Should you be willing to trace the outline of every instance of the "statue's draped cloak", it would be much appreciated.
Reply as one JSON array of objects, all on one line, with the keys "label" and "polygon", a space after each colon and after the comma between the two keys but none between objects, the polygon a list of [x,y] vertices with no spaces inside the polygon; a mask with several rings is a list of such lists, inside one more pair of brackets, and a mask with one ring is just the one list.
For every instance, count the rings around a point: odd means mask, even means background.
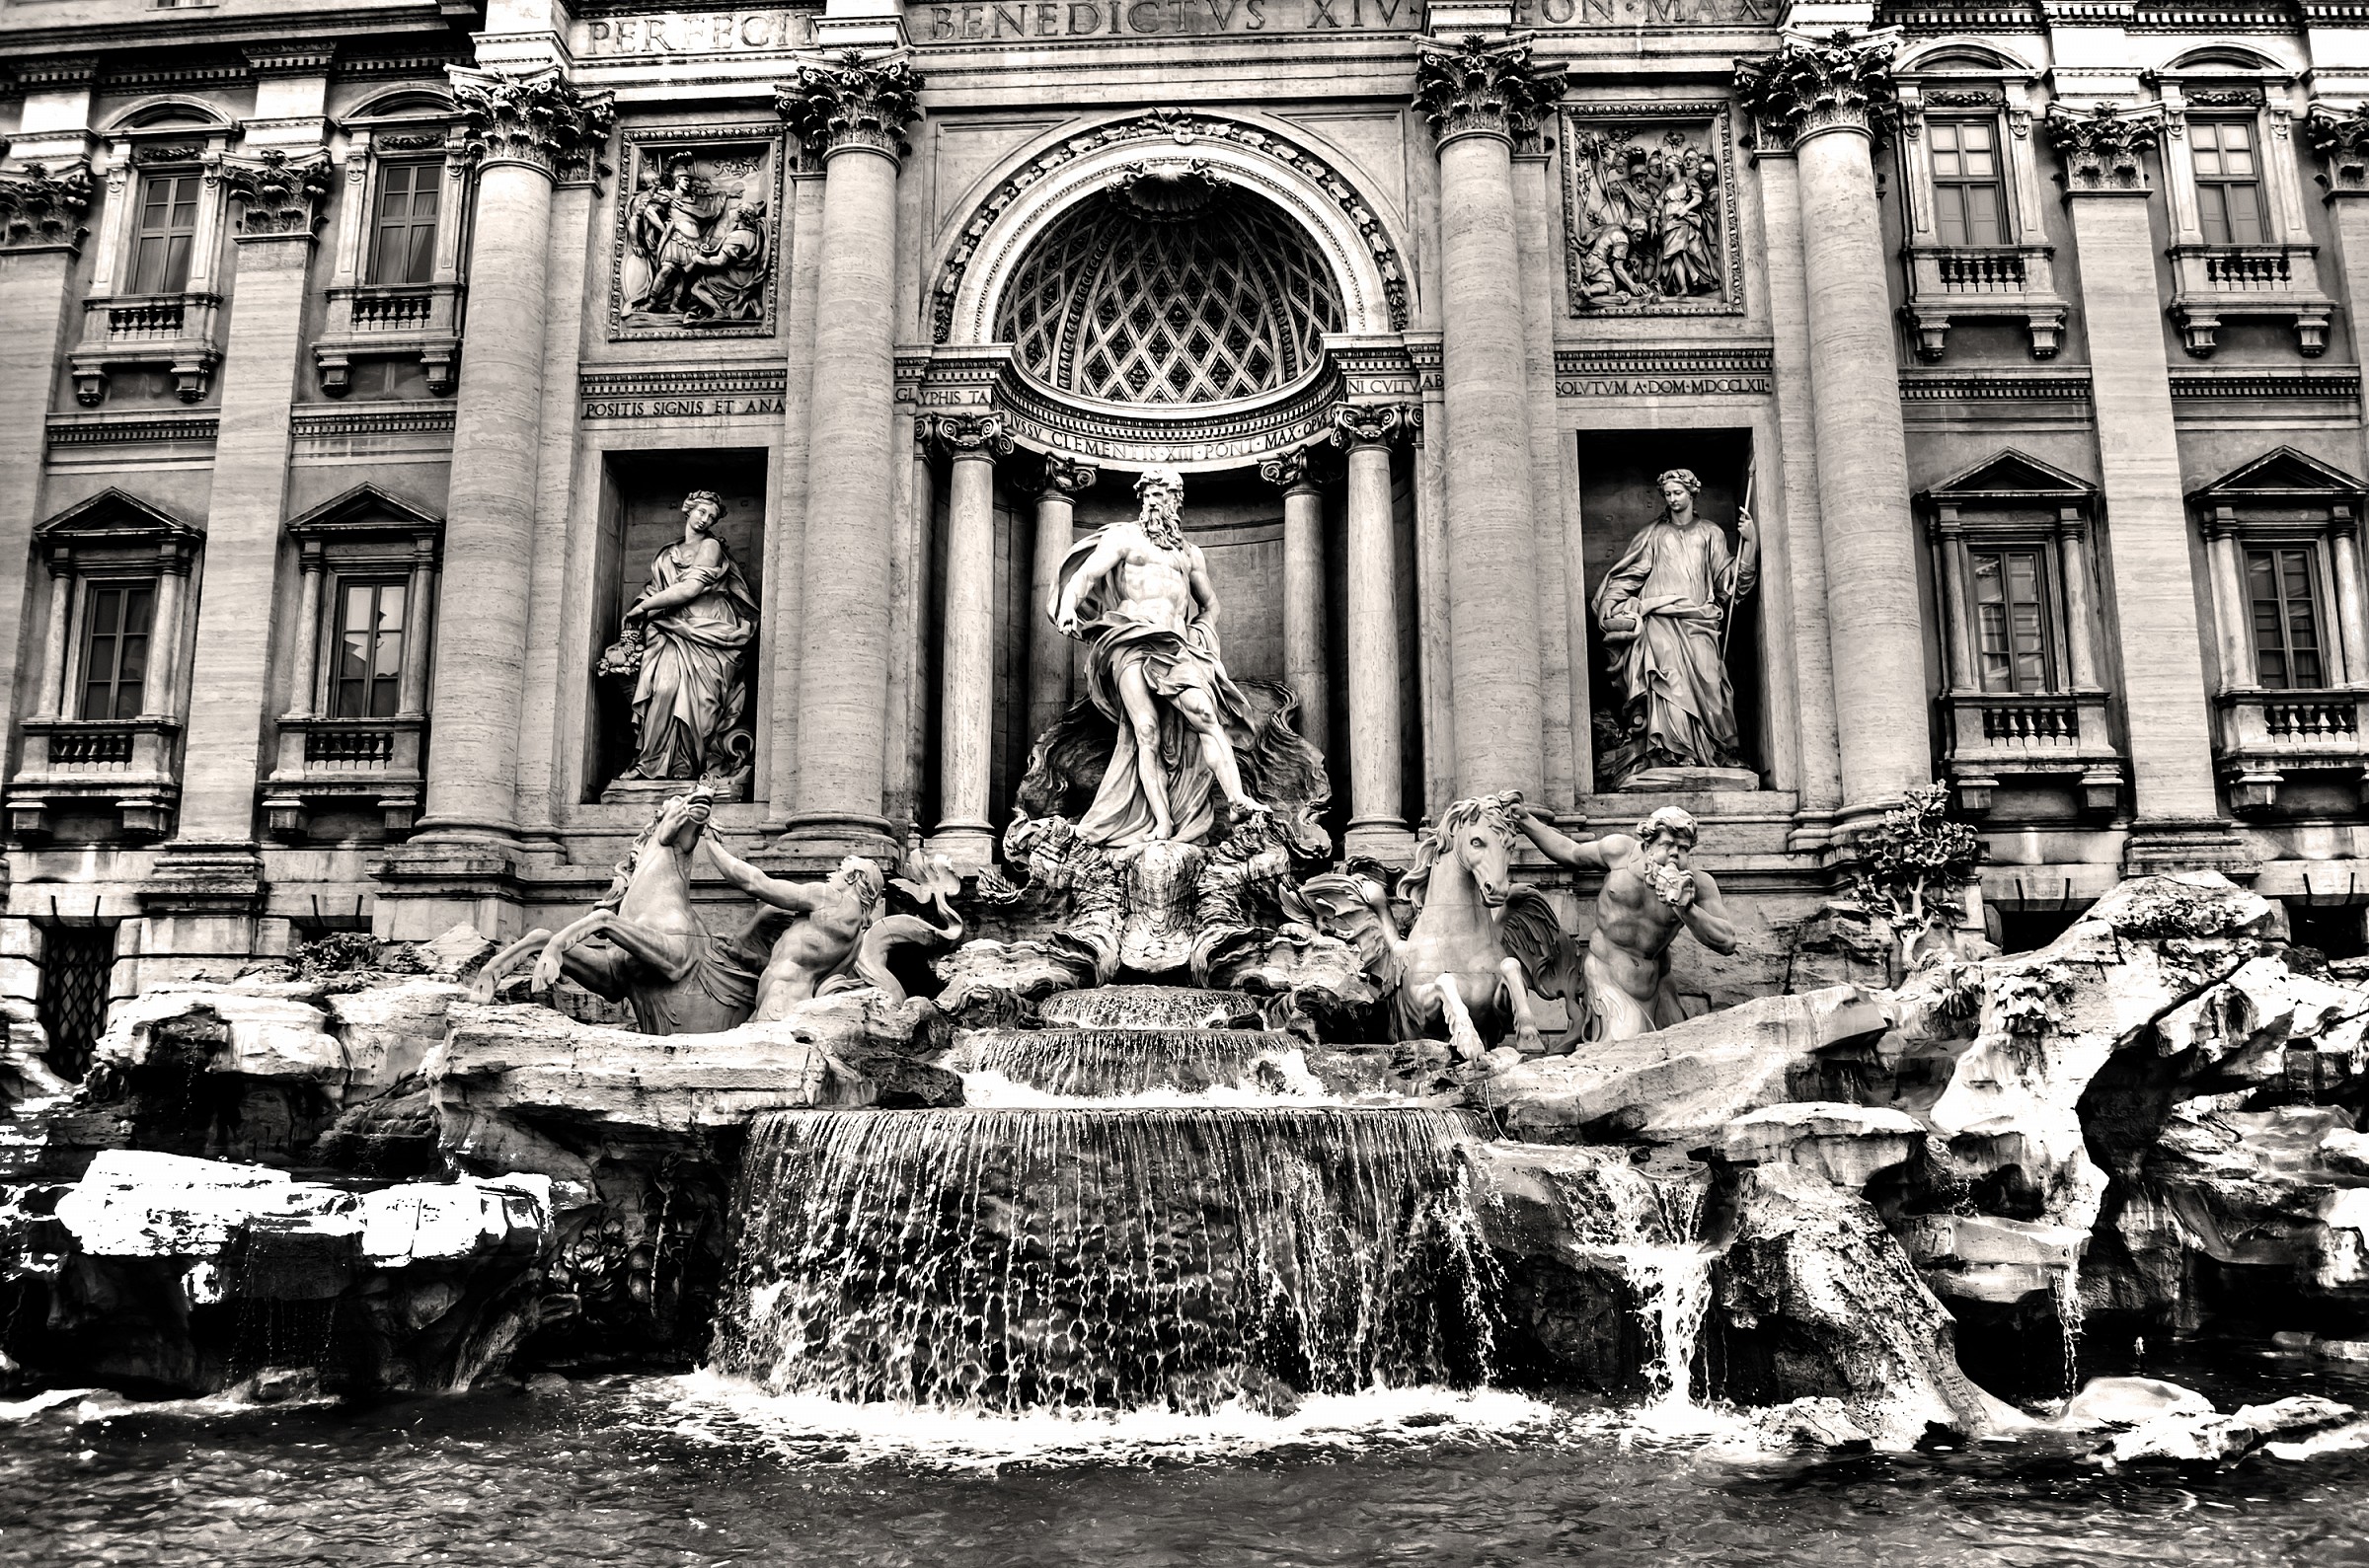
[{"label": "statue's draped cloak", "polygon": [[726,739],[741,727],[747,700],[741,662],[757,628],[757,605],[728,550],[718,539],[706,538],[693,545],[678,541],[659,551],[651,562],[646,594],[691,580],[701,585],[698,596],[645,621],[646,643],[634,700],[640,751],[632,771],[640,777],[654,779],[698,778],[730,773],[737,763]]},{"label": "statue's draped cloak", "polygon": [[[1160,711],[1159,739],[1174,838],[1186,843],[1204,840],[1216,822],[1219,799],[1214,779],[1203,760],[1200,737],[1174,707],[1175,696],[1191,688],[1205,692],[1240,759],[1254,746],[1256,723],[1248,702],[1223,667],[1216,631],[1201,618],[1195,602],[1183,634],[1121,613],[1118,597],[1107,576],[1081,592],[1076,609],[1089,649],[1086,676],[1091,701],[1117,728],[1116,740],[1092,805],[1077,824],[1078,837],[1089,844],[1120,849],[1148,840],[1155,818],[1140,780],[1134,733],[1119,694],[1119,678],[1128,668],[1139,668]],[[1080,538],[1064,560],[1058,581],[1066,582],[1081,568],[1109,531],[1106,527]]]},{"label": "statue's draped cloak", "polygon": [[[1600,583],[1594,598],[1594,611],[1624,693],[1638,763],[1734,767],[1740,759],[1733,691],[1723,657],[1721,628],[1735,603],[1753,587],[1757,570],[1738,560],[1720,528],[1703,520],[1681,528],[1665,516],[1643,528]],[[1681,594],[1686,602],[1658,614],[1641,615],[1642,601]]]}]

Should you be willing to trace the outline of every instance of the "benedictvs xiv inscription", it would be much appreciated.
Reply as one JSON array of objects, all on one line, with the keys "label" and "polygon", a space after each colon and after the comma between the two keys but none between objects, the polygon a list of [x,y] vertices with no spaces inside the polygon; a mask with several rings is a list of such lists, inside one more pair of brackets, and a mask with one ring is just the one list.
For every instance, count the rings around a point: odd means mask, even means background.
[{"label": "benedictvs xiv inscription", "polygon": [[[954,43],[1034,38],[1145,37],[1343,31],[1417,32],[1427,26],[1423,0],[1031,0],[1027,3],[931,5],[908,12],[919,42]],[[1517,28],[1748,27],[1773,24],[1776,0],[1517,0]]]}]

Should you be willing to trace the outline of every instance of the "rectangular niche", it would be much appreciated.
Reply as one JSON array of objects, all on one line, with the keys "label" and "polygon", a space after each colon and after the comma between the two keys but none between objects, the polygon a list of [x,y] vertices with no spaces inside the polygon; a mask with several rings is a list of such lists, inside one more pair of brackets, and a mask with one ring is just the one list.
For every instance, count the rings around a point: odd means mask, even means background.
[{"label": "rectangular niche", "polygon": [[[694,779],[636,781],[620,779],[636,763],[639,739],[634,715],[638,677],[602,670],[604,651],[618,643],[625,610],[643,594],[659,552],[684,539],[684,498],[697,490],[714,490],[723,502],[724,514],[712,533],[729,555],[757,607],[757,635],[746,643],[738,665],[743,697],[739,728],[746,731],[752,759],[759,730],[758,685],[765,651],[761,634],[770,589],[763,577],[768,456],[763,449],[715,449],[607,453],[590,637],[585,659],[592,671],[585,799],[614,801],[686,789]],[[743,789],[723,791],[724,799],[752,798],[753,773]]]},{"label": "rectangular niche", "polygon": [[1568,304],[1573,317],[1616,315],[1733,315],[1744,308],[1734,151],[1729,106],[1723,101],[1671,102],[1649,101],[1569,104],[1561,109]]},{"label": "rectangular niche", "polygon": [[[1720,529],[1731,557],[1737,546],[1735,520],[1751,459],[1750,432],[1735,429],[1591,431],[1578,433],[1583,564],[1594,790],[1605,793],[1619,788],[1630,732],[1630,706],[1596,611],[1597,594],[1643,528],[1656,521],[1664,511],[1656,477],[1669,469],[1690,469],[1703,484],[1695,499],[1696,515]],[[1741,767],[1767,779],[1768,765],[1762,678],[1760,586],[1738,602],[1726,631],[1723,647]],[[1766,504],[1755,494],[1752,507],[1766,546]],[[1764,553],[1759,573],[1765,581],[1768,563]]]},{"label": "rectangular niche", "polygon": [[609,296],[610,340],[771,336],[775,333],[783,177],[781,127],[776,123],[626,129],[623,138]]}]

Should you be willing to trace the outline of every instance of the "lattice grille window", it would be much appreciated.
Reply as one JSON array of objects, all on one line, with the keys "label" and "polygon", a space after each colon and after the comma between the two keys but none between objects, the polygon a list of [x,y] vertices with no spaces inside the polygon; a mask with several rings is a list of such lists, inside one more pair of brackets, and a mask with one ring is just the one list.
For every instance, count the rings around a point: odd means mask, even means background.
[{"label": "lattice grille window", "polygon": [[1097,195],[1066,216],[1037,243],[1007,289],[999,314],[998,336],[1014,343],[1021,364],[1040,381],[1087,397],[1136,404],[1195,404],[1249,397],[1289,384],[1317,364],[1325,333],[1341,331],[1344,315],[1332,274],[1302,230],[1262,199],[1232,191],[1182,220],[1150,216],[1112,195]]}]

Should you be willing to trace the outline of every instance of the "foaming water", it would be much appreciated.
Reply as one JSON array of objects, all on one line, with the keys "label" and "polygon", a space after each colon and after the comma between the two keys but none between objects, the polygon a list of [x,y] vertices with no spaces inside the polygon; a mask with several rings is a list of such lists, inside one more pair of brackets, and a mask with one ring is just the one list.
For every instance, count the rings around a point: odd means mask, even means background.
[{"label": "foaming water", "polygon": [[1040,1003],[1039,1013],[1049,1024],[1079,1028],[1187,1030],[1263,1028],[1263,1017],[1257,1002],[1243,993],[1148,985],[1111,985],[1058,994]]},{"label": "foaming water", "polygon": [[1235,1399],[1194,1415],[1164,1409],[1106,1410],[1038,1408],[1012,1413],[898,1403],[848,1403],[817,1394],[775,1394],[746,1380],[704,1372],[644,1386],[645,1418],[681,1437],[727,1446],[757,1443],[786,1458],[953,1470],[993,1470],[1012,1465],[1099,1465],[1242,1459],[1276,1451],[1358,1453],[1422,1449],[1447,1441],[1515,1445],[1550,1443],[1572,1429],[1572,1416],[1555,1405],[1502,1389],[1417,1386],[1312,1395],[1288,1413],[1267,1413]]},{"label": "foaming water", "polygon": [[755,1123],[734,1205],[745,1219],[738,1258],[721,1308],[713,1365],[777,1392],[1010,1413],[1040,1406],[1210,1412],[1238,1399],[1274,1410],[1300,1394],[1487,1381],[1495,1339],[1495,1270],[1473,1210],[1469,1120],[1457,1113],[1422,1110],[1144,1107],[773,1113]]}]

